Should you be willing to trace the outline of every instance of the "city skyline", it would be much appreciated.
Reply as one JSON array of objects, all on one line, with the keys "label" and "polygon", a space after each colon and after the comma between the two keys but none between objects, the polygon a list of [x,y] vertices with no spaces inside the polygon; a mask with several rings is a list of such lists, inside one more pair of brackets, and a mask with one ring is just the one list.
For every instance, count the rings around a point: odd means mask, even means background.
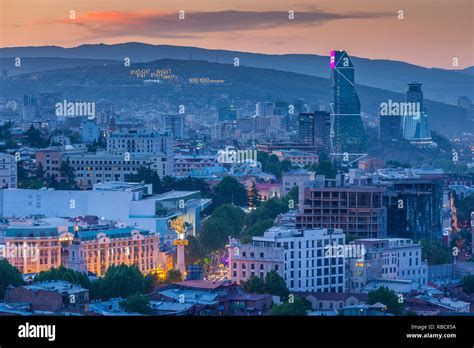
[{"label": "city skyline", "polygon": [[[455,343],[473,339],[460,317],[474,317],[474,65],[471,27],[473,0],[267,0],[260,3],[247,0],[141,0],[129,1],[107,0],[0,0],[0,319],[6,328],[0,343],[54,342],[139,345],[143,341],[216,345],[242,340],[264,320],[270,320],[284,331],[291,319],[319,326],[318,338],[286,330],[290,347],[302,339],[343,344],[383,345],[388,342]],[[260,334],[259,345],[285,341],[285,334]],[[383,321],[397,319],[389,334],[375,326],[368,328],[366,319],[388,326]],[[108,324],[116,329],[110,334],[103,330]],[[298,332],[313,332],[303,326]],[[154,330],[161,335],[146,335]]]},{"label": "city skyline", "polygon": [[[247,1],[221,3],[211,0],[207,0],[197,5],[184,0],[178,1],[164,1],[159,4],[146,0],[118,4],[103,0],[95,4],[72,1],[66,3],[53,0],[44,0],[44,7],[36,8],[34,12],[24,11],[25,6],[35,6],[30,0],[19,2],[4,0],[1,6],[3,15],[0,42],[0,47],[35,46],[51,46],[74,47],[84,44],[106,43],[111,44],[137,41],[147,43],[208,48],[271,54],[311,54],[326,55],[336,47],[351,52],[351,56],[404,61],[418,66],[460,69],[474,65],[472,40],[468,29],[472,24],[472,2],[463,0],[449,1],[422,2],[396,1],[389,0],[378,3],[371,1],[358,2],[358,7],[354,9],[348,1],[337,2],[321,1],[315,6],[309,1],[301,1],[290,4],[284,1],[273,0],[263,5],[257,5]],[[420,36],[423,42],[420,50]]]}]

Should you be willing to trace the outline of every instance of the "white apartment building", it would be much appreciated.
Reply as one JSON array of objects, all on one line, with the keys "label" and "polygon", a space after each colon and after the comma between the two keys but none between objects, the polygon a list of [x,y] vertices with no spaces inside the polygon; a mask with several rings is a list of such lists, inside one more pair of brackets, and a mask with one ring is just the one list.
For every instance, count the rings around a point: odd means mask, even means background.
[{"label": "white apartment building", "polygon": [[421,245],[413,242],[411,239],[395,238],[380,239],[374,238],[368,239],[359,239],[354,241],[355,244],[360,244],[364,245],[366,252],[364,260],[354,259],[350,261],[349,288],[351,292],[360,292],[363,287],[372,280],[381,279],[412,280],[420,286],[427,284],[428,278],[428,268],[427,263],[422,261]]},{"label": "white apartment building", "polygon": [[283,276],[290,291],[312,292],[345,292],[345,255],[337,255],[339,254],[327,255],[327,246],[336,244],[341,245],[345,245],[345,235],[341,229],[330,229],[296,230],[292,224],[276,226],[266,231],[262,237],[253,237],[253,241],[252,246],[258,248],[253,250],[256,257],[259,248],[283,248]]},{"label": "white apartment building", "polygon": [[9,188],[17,188],[18,177],[17,172],[17,163],[14,156],[4,153],[0,153],[0,189]]},{"label": "white apartment building", "polygon": [[129,132],[112,132],[107,138],[107,152],[113,154],[122,155],[127,152],[131,154],[148,154],[155,155],[162,154],[169,157],[173,157],[173,137],[170,131],[161,132],[147,131],[134,131],[130,130]]},{"label": "white apartment building", "polygon": [[126,175],[135,174],[142,167],[150,168],[156,171],[160,178],[173,175],[173,164],[172,157],[167,156],[158,153],[154,155],[148,154],[130,154],[116,155],[103,152],[103,153],[98,152],[95,154],[83,153],[79,154],[63,155],[61,160],[68,161],[74,171],[76,181],[79,187],[83,189],[90,188],[95,184],[108,181],[125,181]]},{"label": "white apartment building", "polygon": [[59,169],[62,161],[68,161],[74,172],[76,184],[82,189],[90,189],[95,184],[108,181],[124,181],[127,175],[136,173],[142,166],[156,171],[160,178],[173,175],[173,138],[170,132],[145,132],[129,131],[128,133],[112,132],[107,138],[107,152],[87,153],[78,149],[56,148],[52,147],[38,151],[36,155],[37,162],[42,164],[46,174],[60,178]]}]

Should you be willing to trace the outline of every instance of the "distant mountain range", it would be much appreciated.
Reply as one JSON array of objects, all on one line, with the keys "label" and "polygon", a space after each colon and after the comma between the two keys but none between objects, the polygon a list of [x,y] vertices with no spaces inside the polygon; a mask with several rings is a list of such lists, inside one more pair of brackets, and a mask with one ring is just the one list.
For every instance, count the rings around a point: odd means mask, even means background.
[{"label": "distant mountain range", "polygon": [[[200,48],[163,45],[153,45],[141,43],[125,43],[110,45],[101,44],[83,45],[72,48],[65,48],[54,46],[30,47],[0,48],[0,58],[7,58],[0,61],[2,70],[6,70],[11,74],[18,74],[22,71],[14,66],[14,57],[41,57],[74,58],[74,61],[60,60],[54,62],[54,68],[66,68],[74,66],[93,65],[102,64],[106,61],[123,61],[126,57],[130,58],[132,63],[148,62],[160,59],[199,60],[221,63],[233,64],[234,58],[238,58],[241,66],[261,68],[267,68],[327,78],[329,74],[328,63],[329,57],[309,54],[298,54],[272,55],[232,51],[204,49]],[[426,98],[449,104],[456,104],[459,97],[465,95],[474,100],[474,67],[457,70],[451,70],[432,68],[426,68],[398,61],[382,60],[374,60],[354,57],[353,62],[356,68],[356,82],[364,85],[402,93],[406,92],[408,82],[417,81],[423,83],[423,89]],[[23,72],[42,71],[53,68],[43,61],[25,60],[23,66]]]},{"label": "distant mountain range", "polygon": [[474,66],[473,66],[460,70],[454,70],[457,72],[463,73],[465,74],[474,75]]},{"label": "distant mountain range", "polygon": [[[190,61],[165,59],[146,63],[136,63],[126,68],[122,62],[101,61],[87,62],[77,59],[73,62],[53,58],[43,61],[45,67],[51,70],[14,76],[3,82],[2,96],[8,98],[19,98],[26,94],[37,94],[44,91],[55,91],[62,92],[64,97],[70,100],[79,99],[96,101],[103,99],[119,102],[149,102],[157,97],[164,98],[172,105],[187,101],[202,102],[217,107],[222,100],[236,100],[254,102],[268,100],[280,100],[293,101],[300,97],[310,104],[322,103],[328,106],[330,95],[330,79],[271,69],[254,68],[243,66],[236,67],[232,64],[224,64],[194,60]],[[455,106],[432,101],[427,99],[424,104],[431,118],[432,128],[438,132],[447,135],[462,133],[472,122],[468,121],[465,110]],[[404,94],[361,85],[356,85],[361,101],[362,111],[376,116],[380,102],[386,102],[390,99],[402,101],[406,98]],[[178,85],[163,83],[143,84],[143,80],[129,75],[132,69],[171,69],[171,74],[178,76],[183,82]],[[186,83],[191,78],[208,78],[212,80],[224,80],[225,83],[208,85]],[[53,70],[61,64],[73,65],[86,63],[90,65],[77,66],[59,70]],[[25,60],[26,66],[29,60]]]}]

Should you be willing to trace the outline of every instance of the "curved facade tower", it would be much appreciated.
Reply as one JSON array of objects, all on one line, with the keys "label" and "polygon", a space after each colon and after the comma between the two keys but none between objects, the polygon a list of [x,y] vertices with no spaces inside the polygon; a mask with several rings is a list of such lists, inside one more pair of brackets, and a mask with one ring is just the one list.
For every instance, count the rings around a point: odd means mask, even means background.
[{"label": "curved facade tower", "polygon": [[354,67],[348,54],[344,51],[331,51],[330,59],[330,75],[333,92],[332,114],[331,131],[331,152],[336,155],[349,154],[356,154],[361,155],[366,153],[367,149],[367,141],[365,132],[360,113],[360,103],[358,95],[355,88]]}]

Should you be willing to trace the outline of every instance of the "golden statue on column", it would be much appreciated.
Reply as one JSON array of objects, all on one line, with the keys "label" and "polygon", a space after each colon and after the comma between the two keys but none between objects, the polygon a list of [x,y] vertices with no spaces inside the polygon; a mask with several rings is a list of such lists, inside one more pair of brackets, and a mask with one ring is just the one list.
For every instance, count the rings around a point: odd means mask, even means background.
[{"label": "golden statue on column", "polygon": [[184,280],[186,275],[186,271],[185,258],[184,247],[188,245],[188,240],[185,239],[185,226],[183,217],[178,217],[170,221],[170,225],[171,229],[177,233],[178,237],[174,242],[174,244],[177,248],[177,267],[181,274]]}]

